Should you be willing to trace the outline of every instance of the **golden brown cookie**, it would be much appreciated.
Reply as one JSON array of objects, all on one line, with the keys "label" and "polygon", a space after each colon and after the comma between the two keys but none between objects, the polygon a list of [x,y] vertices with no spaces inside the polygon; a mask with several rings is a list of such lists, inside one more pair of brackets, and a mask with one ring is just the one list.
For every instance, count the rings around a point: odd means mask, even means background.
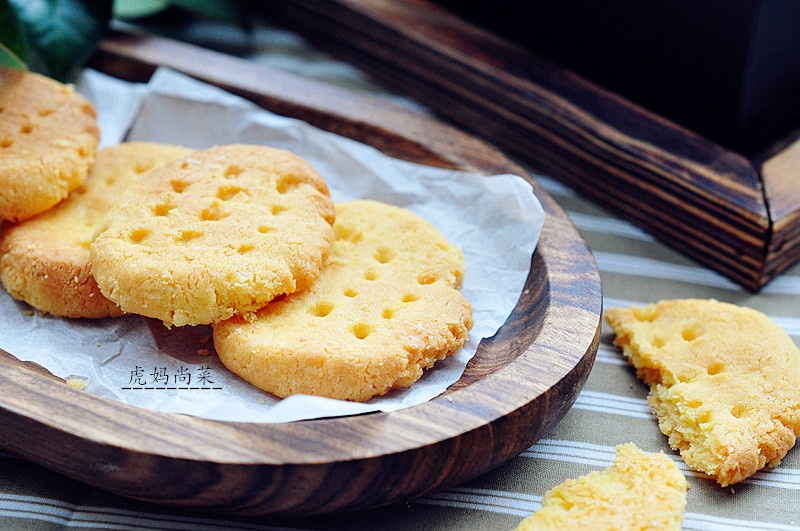
[{"label": "golden brown cookie", "polygon": [[752,309],[714,300],[678,299],[641,307],[608,309],[604,315],[616,333],[614,342],[637,370],[637,374],[650,388],[648,400],[671,447],[679,451],[689,467],[713,476],[722,487],[740,482],[767,465],[776,466],[794,444],[800,429],[800,352],[790,337],[762,313]]},{"label": "golden brown cookie", "polygon": [[253,145],[227,145],[196,152],[182,159],[156,169],[129,191],[121,201],[109,210],[91,246],[92,272],[103,294],[125,311],[159,319],[169,326],[209,324],[239,314],[251,314],[276,297],[303,289],[316,279],[333,243],[334,208],[325,181],[305,160],[285,150]]},{"label": "golden brown cookie", "polygon": [[85,183],[70,194],[68,198],[49,210],[19,224],[6,226],[0,238],[0,281],[13,297],[26,302],[39,310],[60,316],[74,318],[99,318],[118,315],[122,313],[115,303],[103,296],[90,272],[90,242],[100,222],[110,206],[124,196],[128,188],[154,168],[191,153],[191,149],[154,143],[126,143],[100,150]]},{"label": "golden brown cookie", "polygon": [[522,521],[514,531],[556,530],[561,531],[608,530],[623,530],[680,531],[684,517],[688,484],[684,476],[671,459],[662,453],[653,454],[642,452],[633,442],[616,446],[616,458],[613,466],[603,471],[594,471],[576,479],[570,479],[548,491],[543,498],[541,509]]},{"label": "golden brown cookie", "polygon": [[467,339],[473,322],[471,305],[458,290],[465,274],[462,252],[452,245],[428,222],[407,210],[374,201],[360,200],[338,204],[333,251],[319,279],[306,290],[270,304],[258,312],[252,321],[236,318],[214,325],[214,342],[220,359],[230,370],[257,387],[283,398],[296,393],[356,401],[364,401],[395,388],[409,386],[420,378],[424,369],[460,349]]},{"label": "golden brown cookie", "polygon": [[29,218],[54,206],[84,181],[94,160],[99,140],[99,132],[94,107],[71,87],[35,73],[0,67],[0,220],[18,221]]}]

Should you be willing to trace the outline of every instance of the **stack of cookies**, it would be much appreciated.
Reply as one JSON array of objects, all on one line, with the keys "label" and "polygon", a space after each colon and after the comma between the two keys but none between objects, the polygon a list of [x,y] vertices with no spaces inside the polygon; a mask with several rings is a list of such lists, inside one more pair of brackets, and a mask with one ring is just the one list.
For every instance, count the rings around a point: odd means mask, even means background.
[{"label": "stack of cookies", "polygon": [[459,290],[465,273],[463,255],[426,221],[407,210],[365,199],[334,205],[324,180],[307,161],[288,151],[257,145],[223,145],[200,151],[177,146],[143,142],[127,143],[98,150],[99,134],[92,106],[72,89],[38,75],[0,68],[0,221],[0,281],[10,294],[41,311],[67,318],[102,318],[136,314],[162,321],[166,327],[211,325],[219,358],[232,371],[256,386],[280,397],[301,393],[359,401],[414,383],[435,362],[458,351],[466,341],[473,322],[472,307]]}]

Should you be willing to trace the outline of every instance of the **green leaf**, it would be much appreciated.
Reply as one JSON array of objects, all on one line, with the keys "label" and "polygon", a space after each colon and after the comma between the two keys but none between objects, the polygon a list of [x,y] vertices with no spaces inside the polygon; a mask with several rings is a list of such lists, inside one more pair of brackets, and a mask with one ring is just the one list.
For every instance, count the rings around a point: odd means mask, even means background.
[{"label": "green leaf", "polygon": [[113,4],[113,16],[121,20],[133,20],[152,16],[166,9],[169,5],[168,0],[115,0]]},{"label": "green leaf", "polygon": [[21,58],[2,43],[0,43],[0,66],[26,70],[27,68],[26,62],[21,59]]},{"label": "green leaf", "polygon": [[24,26],[17,16],[15,11],[7,0],[0,0],[0,65],[16,68],[25,68],[28,57],[28,46]]},{"label": "green leaf", "polygon": [[156,15],[170,7],[178,8],[188,12],[208,18],[244,26],[245,18],[241,4],[238,0],[114,0],[113,7],[113,16],[121,20],[135,20]]},{"label": "green leaf", "polygon": [[26,28],[30,46],[34,47],[43,61],[43,73],[57,79],[65,80],[72,74],[74,69],[91,53],[104,34],[111,14],[111,1],[51,0],[8,0],[15,8],[20,19]]}]

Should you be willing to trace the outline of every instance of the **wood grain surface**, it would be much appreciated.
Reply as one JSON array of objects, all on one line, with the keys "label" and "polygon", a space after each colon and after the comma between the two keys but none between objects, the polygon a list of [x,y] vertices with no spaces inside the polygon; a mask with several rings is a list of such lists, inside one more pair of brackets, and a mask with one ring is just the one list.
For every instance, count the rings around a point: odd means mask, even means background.
[{"label": "wood grain surface", "polygon": [[156,66],[163,64],[245,96],[275,112],[299,118],[390,152],[396,156],[439,166],[475,169],[486,173],[515,172],[528,180],[545,208],[546,220],[523,293],[513,314],[495,336],[483,341],[461,380],[439,398],[396,412],[278,424],[220,422],[138,409],[75,390],[40,369],[0,351],[0,447],[56,471],[114,493],[166,505],[241,515],[308,515],[365,509],[411,499],[480,475],[513,458],[550,430],[573,404],[592,367],[599,342],[601,303],[600,278],[590,250],[564,212],[539,185],[499,151],[450,126],[376,99],[289,76],[255,64],[154,37],[115,35],[102,44],[90,66],[127,80],[145,81]]},{"label": "wood grain surface", "polygon": [[[360,67],[394,89],[406,93],[472,133],[487,140],[533,168],[559,180],[619,216],[628,219],[670,245],[748,289],[756,291],[800,259],[800,196],[782,190],[797,188],[800,167],[789,164],[762,173],[763,153],[752,159],[722,147],[584,79],[574,73],[463,20],[428,0],[334,0],[325,3],[308,0],[282,0],[263,4],[269,19],[306,35],[323,48]],[[780,206],[770,203],[780,197]]]}]

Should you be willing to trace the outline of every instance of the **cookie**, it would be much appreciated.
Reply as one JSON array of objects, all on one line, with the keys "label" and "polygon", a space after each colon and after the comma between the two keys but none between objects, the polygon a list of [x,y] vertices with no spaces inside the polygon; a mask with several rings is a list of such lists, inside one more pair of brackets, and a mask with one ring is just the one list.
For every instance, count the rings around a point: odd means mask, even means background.
[{"label": "cookie", "polygon": [[617,445],[614,465],[603,471],[594,471],[575,479],[570,479],[548,491],[543,498],[541,509],[524,519],[515,531],[556,530],[560,531],[579,530],[641,530],[664,531],[681,529],[686,507],[686,493],[688,484],[684,476],[671,459],[662,453],[655,454],[643,452],[633,443]]},{"label": "cookie", "polygon": [[15,222],[29,218],[54,206],[84,181],[94,160],[100,136],[95,111],[91,104],[69,86],[35,73],[0,67],[0,219]]},{"label": "cookie", "polygon": [[156,169],[136,185],[108,211],[91,246],[92,273],[102,293],[125,311],[161,320],[167,326],[210,324],[237,315],[251,314],[276,297],[303,289],[316,279],[333,243],[334,207],[325,181],[305,160],[290,152],[265,146],[236,144],[216,147],[200,151]]},{"label": "cookie", "polygon": [[410,386],[437,361],[458,351],[466,341],[473,322],[471,305],[459,290],[465,271],[462,252],[425,220],[405,209],[374,201],[358,200],[336,205],[335,241],[331,255],[319,278],[306,290],[270,304],[258,312],[252,321],[236,318],[213,325],[213,336],[217,354],[227,368],[255,386],[282,398],[295,394],[306,394],[353,401],[364,401],[395,388]]},{"label": "cookie", "polygon": [[103,296],[90,272],[90,242],[104,215],[112,204],[125,195],[128,188],[154,168],[191,153],[191,149],[154,143],[125,143],[100,150],[85,183],[69,194],[68,198],[49,210],[16,225],[8,225],[0,238],[0,282],[14,298],[24,301],[41,311],[68,318],[99,318],[122,315],[117,305]]},{"label": "cookie", "polygon": [[616,333],[614,341],[637,371],[637,375],[650,387],[648,400],[671,447],[679,451],[688,466],[713,477],[722,486],[738,483],[765,466],[776,466],[792,447],[800,430],[800,351],[788,335],[761,312],[716,300],[680,299],[663,301],[643,307],[613,308],[605,311],[605,317]]}]

